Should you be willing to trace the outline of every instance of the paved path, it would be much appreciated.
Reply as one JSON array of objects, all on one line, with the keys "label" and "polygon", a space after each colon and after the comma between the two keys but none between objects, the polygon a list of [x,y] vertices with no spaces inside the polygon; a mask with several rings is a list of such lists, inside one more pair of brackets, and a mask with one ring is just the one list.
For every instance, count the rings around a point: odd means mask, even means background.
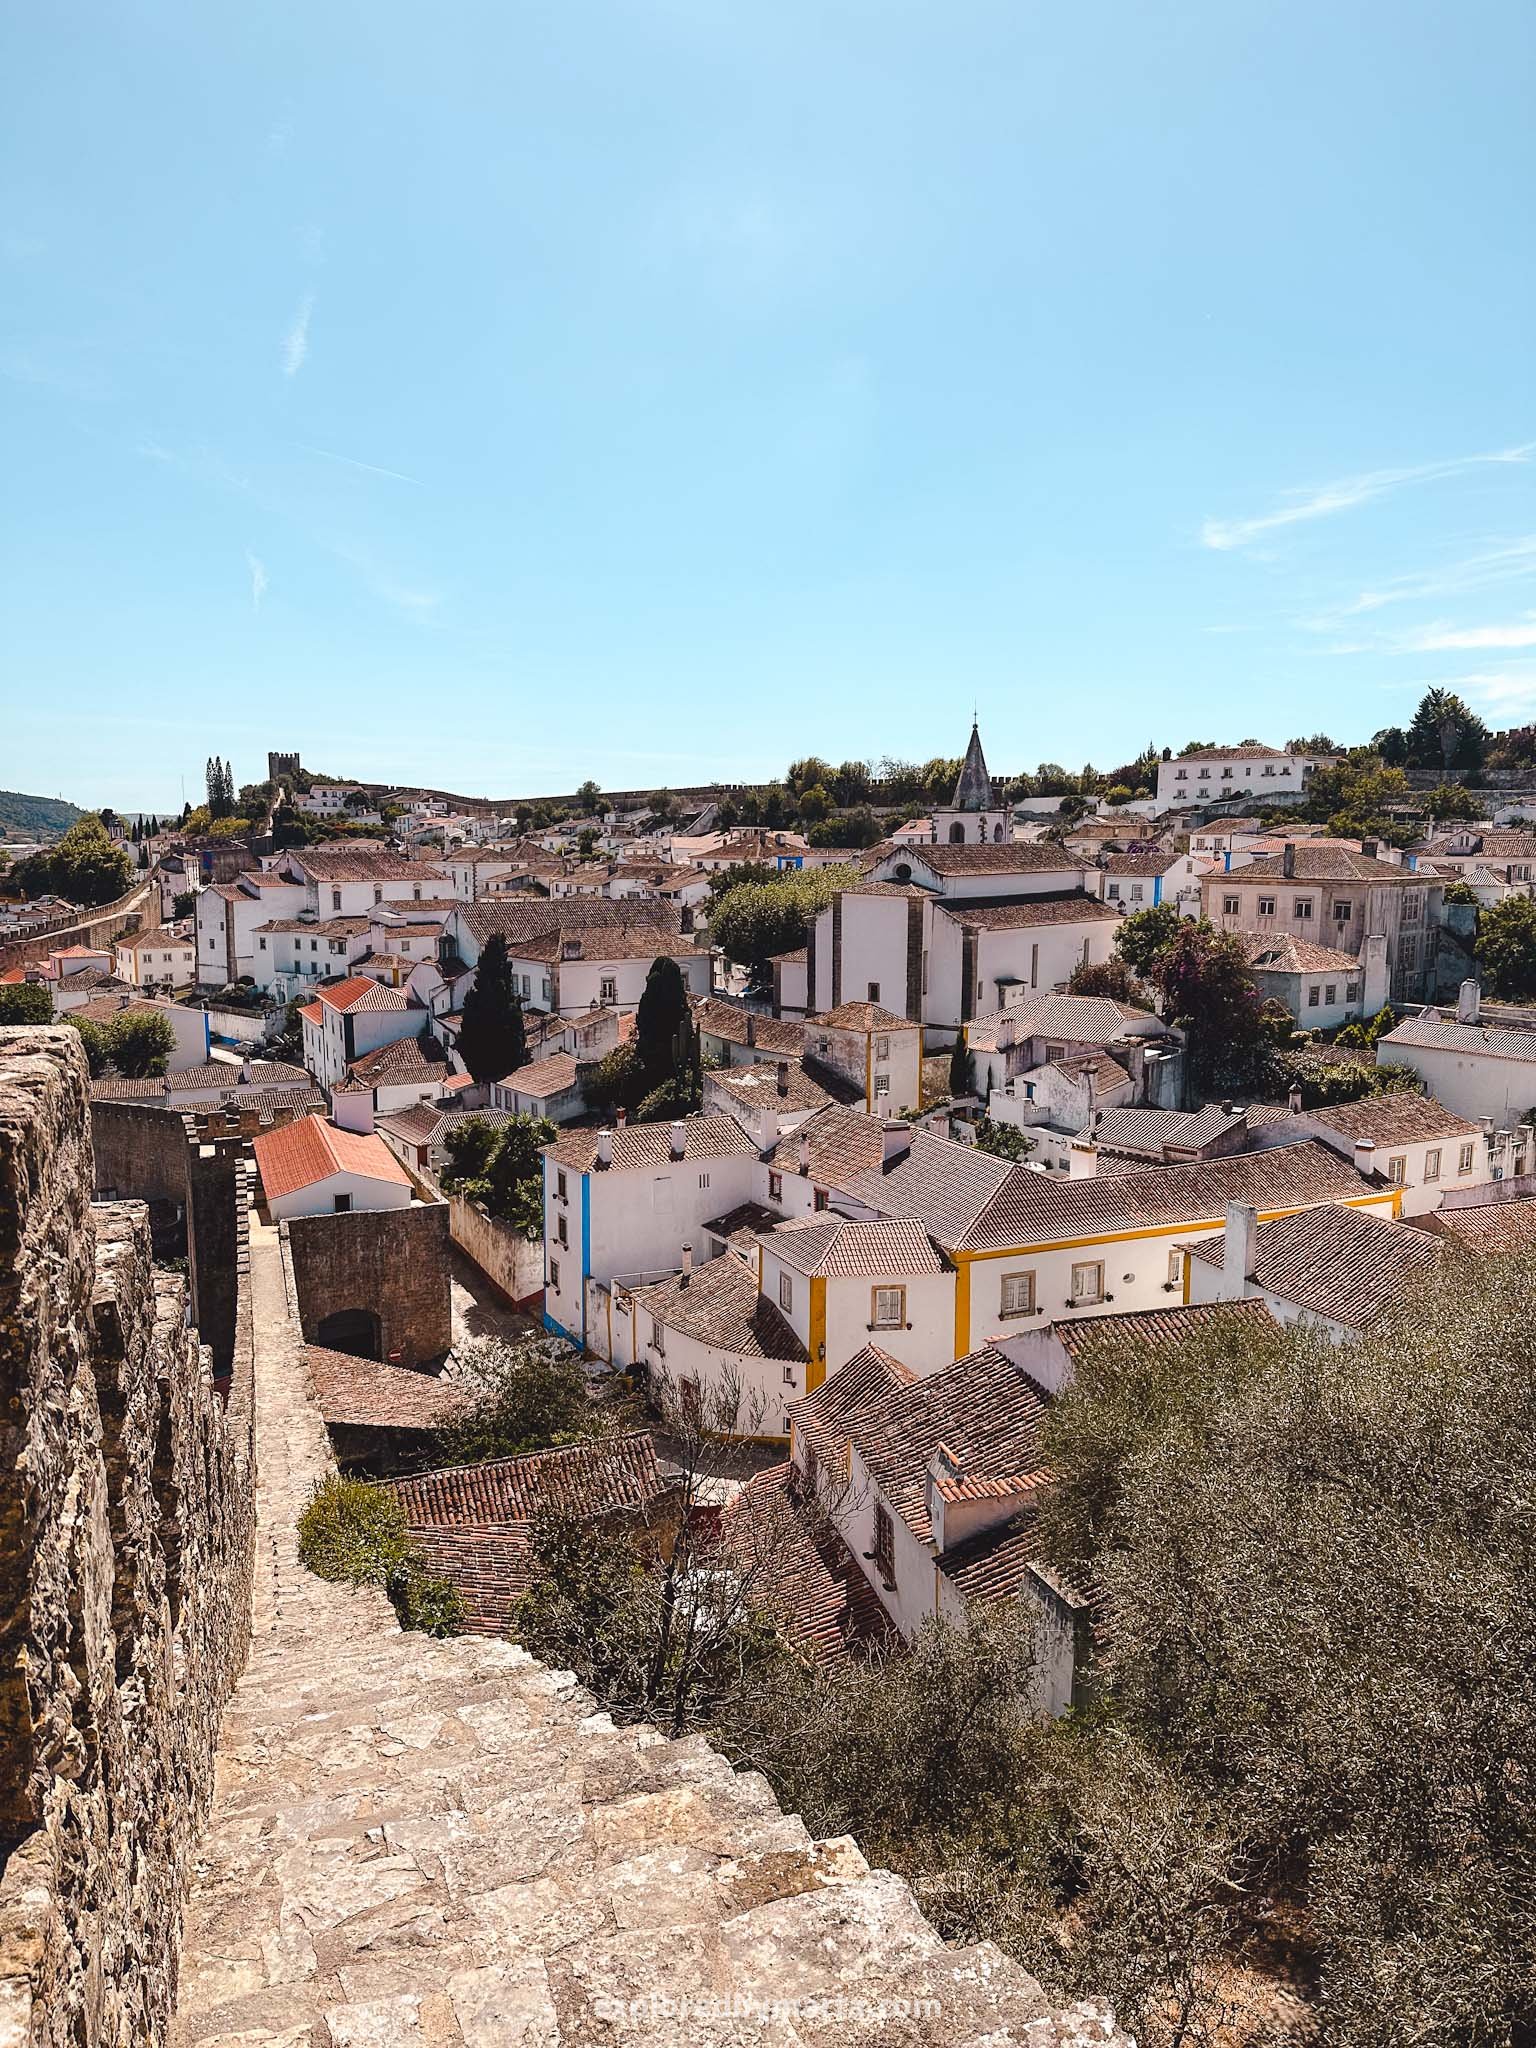
[{"label": "paved path", "polygon": [[224,1722],[215,1805],[186,1922],[178,2042],[230,2048],[587,2048],[587,2044],[764,2044],[764,2048],[935,2043],[1042,2048],[1122,2039],[1088,2011],[1052,2017],[1036,1984],[996,1949],[949,1950],[927,1926],[902,1880],[869,1870],[850,1841],[814,1844],[756,1774],[737,1774],[699,1738],[670,1743],[649,1728],[615,1728],[565,1674],[548,1671],[508,1642],[401,1635],[382,1596],[344,1591],[313,1578],[296,1561],[294,1519],[330,1455],[286,1309],[275,1236],[255,1222],[251,1262],[256,1311],[260,1561],[250,1662]]}]

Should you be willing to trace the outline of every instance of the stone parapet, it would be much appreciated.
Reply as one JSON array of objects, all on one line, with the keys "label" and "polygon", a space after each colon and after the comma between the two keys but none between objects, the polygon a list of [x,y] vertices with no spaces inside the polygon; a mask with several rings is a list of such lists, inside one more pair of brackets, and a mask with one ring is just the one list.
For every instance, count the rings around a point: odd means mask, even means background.
[{"label": "stone parapet", "polygon": [[68,1029],[0,1031],[0,1832],[0,2044],[39,2048],[120,2048],[163,2041],[176,1995],[180,1919],[192,1855],[210,1798],[221,1710],[243,1664],[248,1638],[254,1523],[248,1368],[242,1411],[225,1408],[189,1317],[185,1281],[152,1265],[147,1208],[139,1201],[94,1206],[86,1069],[79,1035]]}]

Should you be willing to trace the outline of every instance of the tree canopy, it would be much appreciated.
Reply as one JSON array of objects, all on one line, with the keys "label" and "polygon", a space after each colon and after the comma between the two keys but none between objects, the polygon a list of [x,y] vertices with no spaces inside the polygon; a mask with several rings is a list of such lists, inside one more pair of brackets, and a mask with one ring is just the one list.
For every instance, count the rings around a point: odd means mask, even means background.
[{"label": "tree canopy", "polygon": [[745,882],[727,890],[718,900],[711,915],[710,936],[730,960],[746,969],[749,985],[762,994],[772,987],[772,956],[805,946],[813,920],[841,888],[852,886],[859,878],[856,868],[842,865],[814,870],[793,870],[756,882]]},{"label": "tree canopy", "polygon": [[54,893],[82,907],[94,907],[114,900],[125,892],[134,872],[129,854],[114,844],[97,815],[88,815],[75,822],[56,844],[18,862],[11,875],[11,888],[26,896]]},{"label": "tree canopy", "polygon": [[474,982],[464,999],[457,1051],[476,1082],[499,1081],[527,1062],[526,1029],[520,997],[514,985],[505,936],[494,931],[484,944],[477,961]]},{"label": "tree canopy", "polygon": [[444,1189],[478,1203],[493,1217],[509,1223],[532,1242],[543,1230],[543,1147],[555,1141],[559,1130],[548,1119],[516,1114],[497,1124],[471,1114],[449,1129],[444,1141],[446,1161],[441,1178]]},{"label": "tree canopy", "polygon": [[1495,999],[1522,1002],[1536,996],[1536,899],[1515,895],[1479,914],[1476,945],[1477,964],[1485,992]]}]

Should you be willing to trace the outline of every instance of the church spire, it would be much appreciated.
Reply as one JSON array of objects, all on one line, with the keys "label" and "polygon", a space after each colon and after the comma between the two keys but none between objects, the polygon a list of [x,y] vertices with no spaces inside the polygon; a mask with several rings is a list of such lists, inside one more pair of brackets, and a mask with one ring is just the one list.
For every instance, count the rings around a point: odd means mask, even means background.
[{"label": "church spire", "polygon": [[980,742],[977,721],[973,716],[972,731],[954,794],[952,809],[959,812],[986,812],[996,808],[996,800]]}]

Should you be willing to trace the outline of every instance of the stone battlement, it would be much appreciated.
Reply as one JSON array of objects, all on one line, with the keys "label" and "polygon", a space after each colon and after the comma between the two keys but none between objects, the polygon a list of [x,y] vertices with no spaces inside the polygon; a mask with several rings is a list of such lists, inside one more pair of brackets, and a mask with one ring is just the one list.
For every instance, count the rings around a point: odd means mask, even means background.
[{"label": "stone battlement", "polygon": [[152,1266],[147,1208],[138,1202],[94,1206],[86,1067],[78,1034],[66,1028],[0,1032],[0,1756],[0,2044],[111,2044],[163,2040],[176,1992],[179,1923],[192,1853],[208,1806],[221,1710],[245,1658],[254,1531],[248,1356],[235,1362],[240,1396],[225,1404],[188,1317],[185,1282]]}]

